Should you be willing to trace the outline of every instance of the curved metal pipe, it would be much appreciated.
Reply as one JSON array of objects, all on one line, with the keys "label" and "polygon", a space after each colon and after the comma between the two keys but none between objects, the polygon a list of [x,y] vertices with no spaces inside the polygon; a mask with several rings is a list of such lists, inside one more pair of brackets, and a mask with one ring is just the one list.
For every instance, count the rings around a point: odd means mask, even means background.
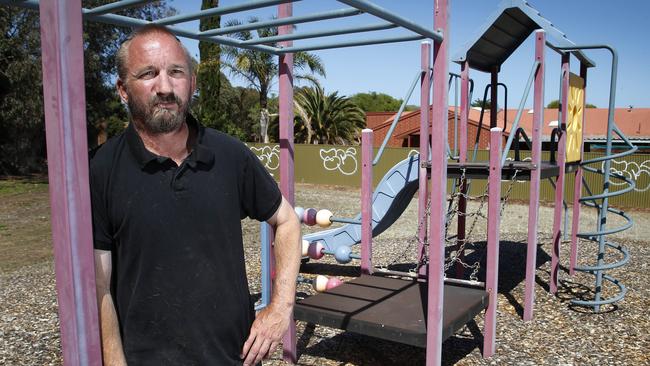
[{"label": "curved metal pipe", "polygon": [[[595,312],[599,312],[602,305],[609,304],[619,301],[625,296],[627,289],[616,279],[603,273],[604,271],[624,265],[629,259],[629,252],[623,247],[605,240],[605,236],[627,229],[633,225],[632,219],[621,211],[609,208],[609,198],[626,193],[634,189],[634,182],[618,174],[611,172],[611,161],[615,158],[632,154],[636,149],[627,138],[626,139],[614,124],[614,115],[617,75],[618,57],[616,50],[608,45],[582,45],[584,46],[554,47],[560,51],[573,51],[595,49],[601,49],[608,50],[612,56],[610,80],[606,149],[604,157],[589,160],[581,163],[582,167],[587,171],[603,175],[603,193],[594,195],[589,192],[590,196],[581,198],[580,201],[589,206],[598,208],[599,212],[596,232],[590,233],[579,233],[578,236],[599,244],[596,266],[576,266],[575,269],[582,272],[594,274],[596,278],[594,300],[588,301],[574,299],[570,302],[576,305],[593,307]],[[614,130],[631,148],[623,153],[612,154],[612,137]],[[610,229],[605,228],[608,211],[621,216],[627,220],[627,224],[618,228]],[[602,300],[602,280],[615,284],[619,289],[619,293],[615,296]],[[610,264],[604,264],[605,252],[606,248],[612,248],[623,254],[623,260]],[[610,178],[619,179],[627,183],[629,187],[610,193]],[[586,165],[603,161],[604,165],[600,170]],[[602,200],[602,204],[598,204],[597,200]]]}]

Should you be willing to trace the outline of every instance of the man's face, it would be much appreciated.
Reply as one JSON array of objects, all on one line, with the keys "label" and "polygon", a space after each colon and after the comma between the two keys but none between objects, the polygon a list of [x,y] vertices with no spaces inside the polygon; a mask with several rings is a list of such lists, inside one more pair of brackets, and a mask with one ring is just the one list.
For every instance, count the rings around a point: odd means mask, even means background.
[{"label": "man's face", "polygon": [[132,40],[128,50],[127,65],[127,80],[118,80],[117,86],[121,97],[127,102],[132,119],[143,127],[147,132],[155,134],[175,131],[181,126],[185,119],[189,106],[190,99],[195,89],[195,79],[191,72],[185,53],[176,39],[169,35],[160,33],[153,33],[136,37]]}]

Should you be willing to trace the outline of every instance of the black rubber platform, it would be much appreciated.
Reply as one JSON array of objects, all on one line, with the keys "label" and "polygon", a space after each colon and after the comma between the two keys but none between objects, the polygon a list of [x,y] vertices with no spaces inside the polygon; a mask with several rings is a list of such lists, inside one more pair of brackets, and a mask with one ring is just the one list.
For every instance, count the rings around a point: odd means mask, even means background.
[{"label": "black rubber platform", "polygon": [[[487,179],[489,175],[489,162],[485,161],[479,162],[470,162],[462,164],[454,162],[449,162],[447,171],[449,178],[459,178],[462,174],[462,170],[465,169],[465,174],[468,179]],[[516,180],[530,180],[531,172],[536,169],[530,161],[507,161],[502,168],[502,179],[507,180],[512,179],[516,170],[517,172]],[[544,161],[541,164],[541,179],[559,176],[559,166],[555,163]],[[569,173],[575,171],[579,164],[566,164],[565,173]]]},{"label": "black rubber platform", "polygon": [[[294,312],[295,319],[416,346],[426,347],[426,328],[427,286],[425,282],[364,275],[326,292],[315,295],[297,302]],[[482,290],[450,285],[444,285],[443,323],[443,339],[448,338],[485,308],[488,303],[488,293]]]}]

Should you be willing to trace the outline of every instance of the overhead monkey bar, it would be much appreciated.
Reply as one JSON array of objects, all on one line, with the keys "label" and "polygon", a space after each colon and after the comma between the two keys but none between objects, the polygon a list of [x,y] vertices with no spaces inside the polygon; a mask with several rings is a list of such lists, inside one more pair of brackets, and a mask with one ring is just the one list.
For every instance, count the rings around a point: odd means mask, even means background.
[{"label": "overhead monkey bar", "polygon": [[[290,17],[204,31],[192,31],[173,26],[183,23],[209,17],[263,8],[276,5],[293,3],[302,0],[259,0],[233,5],[203,10],[194,13],[177,15],[151,21],[134,18],[114,13],[122,10],[151,2],[150,0],[123,0],[89,9],[82,8],[83,19],[123,27],[139,27],[149,24],[165,25],[170,31],[178,36],[235,47],[244,48],[277,55],[286,53],[389,43],[404,42],[429,38],[441,43],[443,37],[441,32],[430,30],[392,13],[365,0],[336,0],[351,7],[314,14]],[[236,32],[261,28],[312,22],[359,15],[368,14],[386,21],[381,23],[339,29],[300,33],[292,33],[243,41],[226,35]],[[277,42],[357,33],[382,31],[394,28],[402,28],[411,32],[411,35],[394,35],[363,39],[338,41],[320,44],[295,46],[275,46],[263,44]],[[0,0],[0,5],[7,5],[36,10],[39,6],[39,0],[26,0],[22,1]]]}]

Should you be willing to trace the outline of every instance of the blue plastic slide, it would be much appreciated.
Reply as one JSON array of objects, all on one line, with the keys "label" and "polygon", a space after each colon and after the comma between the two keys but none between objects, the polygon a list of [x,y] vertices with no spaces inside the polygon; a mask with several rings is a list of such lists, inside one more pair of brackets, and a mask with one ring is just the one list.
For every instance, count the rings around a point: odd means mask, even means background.
[{"label": "blue plastic slide", "polygon": [[[391,226],[404,211],[409,204],[413,196],[418,189],[419,161],[419,153],[398,163],[387,172],[374,191],[372,199],[372,216],[373,237],[378,235]],[[310,241],[319,241],[323,243],[326,251],[332,253],[340,246],[351,246],[361,241],[361,225],[347,224],[340,227],[304,235],[303,239]],[[360,222],[361,213],[354,218]]]}]

